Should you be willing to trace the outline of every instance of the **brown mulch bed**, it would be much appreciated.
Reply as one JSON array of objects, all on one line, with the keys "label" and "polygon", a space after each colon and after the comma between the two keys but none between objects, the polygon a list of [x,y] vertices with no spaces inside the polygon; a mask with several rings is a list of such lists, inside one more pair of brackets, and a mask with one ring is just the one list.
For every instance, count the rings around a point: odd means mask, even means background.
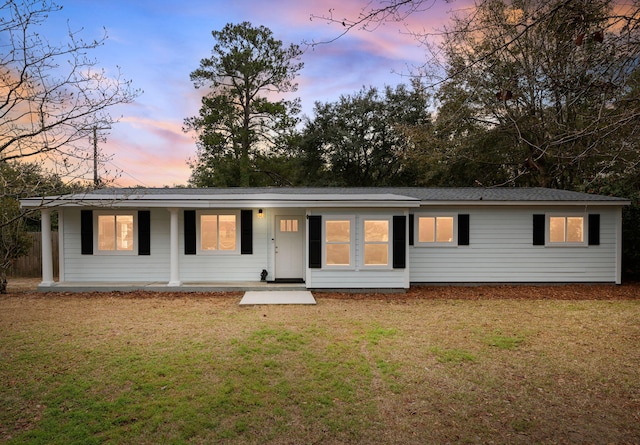
[{"label": "brown mulch bed", "polygon": [[[605,284],[535,284],[457,285],[416,285],[404,292],[387,293],[362,291],[356,292],[314,292],[317,299],[369,300],[379,300],[395,302],[424,299],[431,300],[456,299],[469,300],[514,299],[547,300],[640,300],[640,281],[621,285]],[[110,292],[63,293],[39,293],[35,291],[40,279],[14,279],[9,282],[9,295],[24,295],[29,294],[33,297],[51,297],[112,298],[161,298],[165,299],[214,297],[219,298],[239,298],[243,292],[218,292],[214,293],[198,292],[151,292],[147,291],[125,292],[116,291]]]},{"label": "brown mulch bed", "polygon": [[508,299],[553,300],[640,300],[640,283],[631,283],[623,285],[603,284],[595,284],[517,285],[429,285],[415,286],[403,293],[362,293],[342,292],[320,293],[315,295],[321,298],[346,299],[374,299],[392,301],[420,299],[452,299],[475,300]]}]

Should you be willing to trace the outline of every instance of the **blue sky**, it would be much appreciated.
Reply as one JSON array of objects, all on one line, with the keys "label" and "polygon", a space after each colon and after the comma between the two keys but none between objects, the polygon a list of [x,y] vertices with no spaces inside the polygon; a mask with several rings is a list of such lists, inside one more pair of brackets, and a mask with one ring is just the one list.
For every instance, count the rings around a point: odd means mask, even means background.
[{"label": "blue sky", "polygon": [[[151,187],[169,185],[186,184],[190,173],[186,160],[196,155],[194,136],[182,132],[183,119],[198,113],[202,90],[195,90],[189,78],[190,72],[197,68],[201,59],[209,56],[214,43],[210,31],[221,29],[225,24],[249,21],[254,25],[263,25],[271,29],[275,37],[285,44],[327,40],[335,37],[343,30],[320,19],[309,20],[312,14],[323,15],[332,7],[334,16],[354,18],[369,0],[182,0],[113,0],[102,2],[90,0],[58,0],[64,10],[51,16],[43,31],[52,43],[63,38],[67,20],[74,31],[82,28],[81,35],[87,40],[100,37],[105,27],[109,38],[105,45],[92,54],[109,74],[119,67],[124,77],[133,81],[134,87],[145,91],[134,103],[114,109],[112,114],[123,118],[111,130],[106,143],[100,145],[101,150],[113,158],[105,167],[112,173],[120,172],[116,184],[123,186],[138,184]],[[304,114],[311,116],[315,101],[334,101],[342,94],[349,94],[369,85],[380,87],[409,81],[396,73],[406,73],[414,66],[422,64],[426,59],[424,51],[412,37],[402,31],[407,27],[414,31],[442,26],[447,21],[447,12],[458,5],[434,0],[434,6],[423,12],[412,15],[407,23],[387,24],[372,32],[353,32],[333,43],[306,49],[302,60],[305,66],[297,79],[299,88],[295,96],[301,98]]]}]

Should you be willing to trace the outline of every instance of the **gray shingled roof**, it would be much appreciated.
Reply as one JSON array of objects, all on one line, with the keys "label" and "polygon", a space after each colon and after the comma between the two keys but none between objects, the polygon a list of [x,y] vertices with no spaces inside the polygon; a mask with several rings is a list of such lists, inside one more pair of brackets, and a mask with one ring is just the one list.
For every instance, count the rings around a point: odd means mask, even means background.
[{"label": "gray shingled roof", "polygon": [[534,202],[539,201],[551,202],[576,201],[605,202],[628,201],[622,198],[562,190],[542,188],[431,188],[375,187],[371,188],[339,187],[314,188],[304,187],[279,187],[237,188],[153,188],[131,189],[105,189],[93,191],[89,195],[135,194],[136,196],[145,195],[190,195],[195,197],[205,195],[249,195],[264,194],[290,196],[301,195],[319,195],[323,194],[338,195],[394,195],[405,196],[417,199],[423,202],[454,202],[477,201],[513,202],[522,201]]}]

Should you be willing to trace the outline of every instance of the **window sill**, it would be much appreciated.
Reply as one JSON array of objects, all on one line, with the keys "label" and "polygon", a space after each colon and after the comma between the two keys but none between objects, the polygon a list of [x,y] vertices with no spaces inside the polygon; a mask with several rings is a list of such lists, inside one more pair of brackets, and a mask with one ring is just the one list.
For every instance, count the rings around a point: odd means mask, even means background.
[{"label": "window sill", "polygon": [[209,250],[199,250],[195,253],[198,255],[205,256],[227,256],[240,255],[240,251],[238,250],[231,251]]},{"label": "window sill", "polygon": [[94,256],[137,256],[137,250],[127,251],[105,251],[95,250],[94,252]]}]

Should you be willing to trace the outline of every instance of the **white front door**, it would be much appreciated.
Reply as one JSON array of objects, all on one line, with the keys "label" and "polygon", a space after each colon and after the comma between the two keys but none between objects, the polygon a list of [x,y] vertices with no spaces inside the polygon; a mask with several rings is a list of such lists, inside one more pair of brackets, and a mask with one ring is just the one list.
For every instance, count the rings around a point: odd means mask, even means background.
[{"label": "white front door", "polygon": [[276,216],[275,258],[275,279],[302,279],[304,267],[303,246],[304,241],[302,220],[302,216]]}]

